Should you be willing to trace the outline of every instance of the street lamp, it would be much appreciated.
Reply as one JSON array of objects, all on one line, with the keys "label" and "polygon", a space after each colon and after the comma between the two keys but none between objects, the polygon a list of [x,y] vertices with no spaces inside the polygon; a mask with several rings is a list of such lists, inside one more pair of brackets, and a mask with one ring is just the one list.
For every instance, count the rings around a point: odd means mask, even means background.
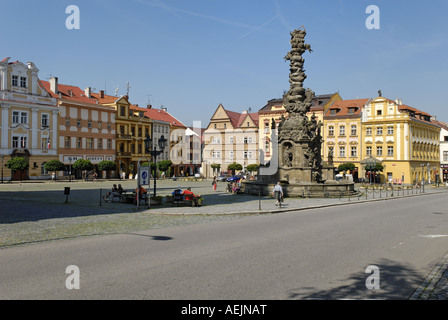
[{"label": "street lamp", "polygon": [[424,178],[424,167],[427,165],[423,163],[422,165],[421,163],[422,171],[422,178],[423,192],[424,192],[425,179]]},{"label": "street lamp", "polygon": [[146,153],[150,154],[154,159],[154,198],[156,195],[156,160],[157,156],[163,153],[163,151],[167,144],[167,139],[165,139],[163,135],[159,138],[157,144],[159,148],[157,151],[157,147],[155,141],[152,140],[149,135],[147,135],[145,141],[145,149]]}]

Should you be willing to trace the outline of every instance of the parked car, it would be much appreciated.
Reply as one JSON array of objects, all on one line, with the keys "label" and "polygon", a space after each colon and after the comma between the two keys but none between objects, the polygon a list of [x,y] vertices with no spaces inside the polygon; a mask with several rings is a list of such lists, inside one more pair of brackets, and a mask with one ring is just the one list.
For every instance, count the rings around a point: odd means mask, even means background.
[{"label": "parked car", "polygon": [[234,176],[227,178],[227,182],[236,182],[234,181],[238,182],[241,178],[242,180],[242,176],[236,175],[238,176]]},{"label": "parked car", "polygon": [[222,175],[222,174],[218,176],[217,179],[218,181],[223,182],[227,181],[228,176],[226,175]]}]

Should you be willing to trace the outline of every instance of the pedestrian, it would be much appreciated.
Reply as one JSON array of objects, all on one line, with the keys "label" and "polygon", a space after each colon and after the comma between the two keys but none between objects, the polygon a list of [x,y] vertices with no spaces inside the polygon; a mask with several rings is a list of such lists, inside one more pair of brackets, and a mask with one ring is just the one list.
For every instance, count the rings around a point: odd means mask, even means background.
[{"label": "pedestrian", "polygon": [[217,190],[217,178],[215,175],[212,183],[213,187],[214,192],[215,191]]},{"label": "pedestrian", "polygon": [[283,201],[283,192],[282,188],[280,184],[280,182],[279,181],[275,187],[274,186],[273,194],[276,200],[276,206],[280,206],[281,208],[281,204]]}]

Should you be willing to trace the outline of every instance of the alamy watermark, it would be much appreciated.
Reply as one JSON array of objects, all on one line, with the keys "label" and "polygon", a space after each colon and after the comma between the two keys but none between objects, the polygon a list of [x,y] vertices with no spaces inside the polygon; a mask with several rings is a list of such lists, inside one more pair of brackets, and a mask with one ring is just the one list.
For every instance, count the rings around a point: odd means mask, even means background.
[{"label": "alamy watermark", "polygon": [[66,288],[69,290],[76,289],[80,289],[80,268],[75,265],[68,265],[65,271],[66,274],[70,274],[67,278],[65,282]]},{"label": "alamy watermark", "polygon": [[66,9],[65,13],[70,15],[66,18],[65,24],[66,28],[70,30],[75,29],[80,29],[80,10],[78,6],[74,5],[70,5],[66,7]]},{"label": "alamy watermark", "polygon": [[376,5],[369,5],[366,9],[366,14],[370,14],[367,18],[365,22],[365,25],[367,29],[372,30],[376,29],[380,29],[380,10],[378,6]]}]

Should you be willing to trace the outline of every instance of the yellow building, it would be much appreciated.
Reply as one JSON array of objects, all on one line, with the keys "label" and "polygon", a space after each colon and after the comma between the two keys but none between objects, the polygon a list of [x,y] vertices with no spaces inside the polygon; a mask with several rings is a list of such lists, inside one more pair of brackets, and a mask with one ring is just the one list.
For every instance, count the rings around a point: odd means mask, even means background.
[{"label": "yellow building", "polygon": [[127,96],[118,97],[114,96],[106,95],[103,90],[98,93],[91,93],[91,97],[96,100],[99,104],[112,107],[116,110],[115,122],[116,134],[116,155],[115,160],[119,169],[115,172],[124,178],[129,176],[129,174],[136,175],[138,161],[141,157],[148,156],[145,152],[145,138],[148,134],[152,138],[152,130],[151,126],[152,122],[145,114],[146,109],[131,105]]},{"label": "yellow building", "polygon": [[[272,145],[270,140],[271,136],[271,125],[273,120],[276,124],[276,128],[281,120],[282,115],[287,116],[286,110],[283,106],[283,99],[272,99],[261,109],[258,111],[259,117],[259,126],[258,130],[259,134],[259,145],[265,158],[260,160],[265,164],[271,159]],[[335,101],[341,100],[339,93],[334,93],[332,94],[318,95],[313,98],[310,110],[307,114],[309,119],[314,113],[317,121],[323,121],[324,114]]]},{"label": "yellow building", "polygon": [[358,171],[361,166],[362,154],[361,148],[362,144],[361,133],[361,116],[363,107],[369,102],[369,99],[356,99],[354,100],[341,100],[335,101],[327,110],[323,118],[323,125],[322,135],[324,143],[322,148],[323,160],[329,162],[330,153],[333,159],[333,166],[337,168],[340,165],[346,163],[354,163],[357,169],[353,173],[356,180]]},{"label": "yellow building", "polygon": [[381,177],[381,183],[414,183],[418,181],[433,182],[435,178],[435,172],[440,167],[439,143],[440,127],[433,122],[430,115],[415,108],[402,104],[401,99],[391,100],[380,96],[366,104],[362,117],[362,127],[361,138],[363,142],[362,153],[363,161],[371,157],[377,159],[384,167]]},{"label": "yellow building", "polygon": [[12,157],[23,157],[28,161],[29,167],[25,172],[18,172],[12,173],[9,169],[3,170],[2,179],[10,179],[13,174],[13,179],[50,179],[50,174],[45,169],[45,163],[50,160],[57,160],[58,142],[58,111],[57,100],[47,93],[38,77],[39,70],[33,62],[23,63],[18,61],[10,62],[10,58],[5,58],[0,63],[0,152],[1,160],[3,167]]}]

